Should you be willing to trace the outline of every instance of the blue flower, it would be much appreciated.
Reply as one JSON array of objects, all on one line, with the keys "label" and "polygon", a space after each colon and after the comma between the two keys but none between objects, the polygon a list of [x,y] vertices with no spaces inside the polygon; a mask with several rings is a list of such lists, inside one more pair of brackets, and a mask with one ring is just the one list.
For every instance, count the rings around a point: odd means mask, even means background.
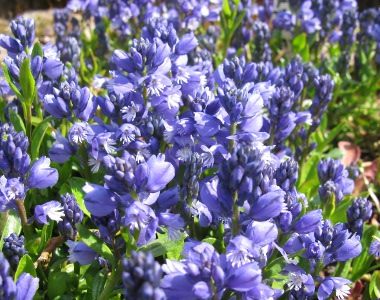
[{"label": "blue flower", "polygon": [[65,215],[63,206],[57,201],[53,200],[48,202],[41,205],[36,205],[34,211],[35,212],[34,217],[38,222],[44,224],[48,225],[47,217],[54,221],[60,222]]},{"label": "blue flower", "polygon": [[174,178],[175,174],[175,169],[171,163],[165,161],[165,155],[160,154],[157,156],[153,155],[148,159],[147,164],[149,168],[149,172],[148,176],[147,185],[146,187],[149,192],[153,193],[157,192],[161,190]]},{"label": "blue flower", "polygon": [[86,194],[84,200],[86,207],[92,215],[99,217],[105,216],[111,213],[115,209],[119,206],[118,196],[108,189],[96,184],[90,184],[86,183],[86,184],[83,188]]},{"label": "blue flower", "polygon": [[32,167],[27,181],[27,188],[36,188],[40,189],[53,186],[57,183],[58,179],[58,172],[55,168],[50,168],[50,159],[44,156],[36,161]]},{"label": "blue flower", "polygon": [[73,263],[77,262],[82,265],[86,265],[90,264],[99,256],[98,253],[93,250],[85,244],[82,242],[74,242],[70,240],[69,239],[66,243],[69,247],[69,256],[68,258],[71,263]]},{"label": "blue flower", "polygon": [[335,290],[335,296],[339,299],[343,299],[347,297],[350,293],[351,288],[348,285],[352,283],[352,282],[344,278],[336,277],[331,277],[329,276],[324,279],[321,283],[318,289],[318,300],[323,300],[327,299],[332,295],[334,290]]},{"label": "blue flower", "polygon": [[369,251],[370,254],[378,258],[380,257],[380,241],[377,237],[376,240],[371,243],[368,251]]}]

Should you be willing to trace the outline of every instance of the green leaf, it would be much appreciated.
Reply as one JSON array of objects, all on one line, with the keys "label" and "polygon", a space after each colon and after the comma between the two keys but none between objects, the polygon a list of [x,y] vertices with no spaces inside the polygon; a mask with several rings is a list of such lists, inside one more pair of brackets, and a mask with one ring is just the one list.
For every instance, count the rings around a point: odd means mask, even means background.
[{"label": "green leaf", "polygon": [[303,62],[307,62],[310,61],[310,49],[309,45],[306,45],[300,52],[300,54],[302,58]]},{"label": "green leaf", "polygon": [[372,275],[371,280],[369,286],[369,291],[371,299],[379,299],[380,297],[380,271],[375,271]]},{"label": "green leaf", "polygon": [[78,204],[82,210],[86,215],[90,217],[91,215],[89,211],[87,209],[84,202],[85,193],[82,188],[86,184],[86,180],[85,180],[82,178],[76,177],[72,177],[69,181],[72,193],[73,193],[76,199]]},{"label": "green leaf", "polygon": [[21,118],[19,114],[17,114],[12,108],[9,110],[9,114],[11,122],[13,125],[16,131],[19,132],[24,131],[22,132],[26,133],[26,129],[22,119]]},{"label": "green leaf", "polygon": [[301,52],[301,50],[302,50],[306,47],[307,43],[307,38],[306,33],[301,33],[293,39],[292,44],[293,48],[293,52],[296,54]]},{"label": "green leaf", "polygon": [[28,273],[34,277],[36,278],[37,276],[33,261],[29,255],[25,254],[20,260],[18,267],[16,271],[14,280],[17,281],[18,277],[23,273]]},{"label": "green leaf", "polygon": [[299,183],[303,183],[306,181],[316,178],[318,178],[317,173],[317,166],[321,158],[321,155],[319,154],[311,154],[311,155],[307,161],[304,165],[301,171],[300,178],[298,181]]},{"label": "green leaf", "polygon": [[139,248],[138,247],[138,251],[151,252],[156,257],[166,254],[169,259],[177,260],[180,258],[184,243],[184,239],[186,238],[186,234],[184,233],[177,239],[173,240],[169,238],[167,232],[164,234],[158,234],[158,239],[151,242]]},{"label": "green leaf", "polygon": [[346,217],[346,213],[348,208],[352,203],[353,202],[353,198],[349,197],[347,198],[343,198],[343,200],[341,202],[336,208],[333,214],[329,218],[333,224],[335,224],[339,222],[343,223],[347,221]]},{"label": "green leaf", "polygon": [[40,147],[47,129],[49,127],[50,123],[49,123],[52,118],[52,116],[50,116],[46,118],[40,123],[37,126],[34,130],[32,136],[31,148],[32,160],[36,159],[39,157],[39,153]]},{"label": "green leaf", "polygon": [[59,195],[60,194],[62,195],[67,193],[71,194],[72,192],[71,187],[66,183],[62,185],[59,191]]},{"label": "green leaf", "polygon": [[231,10],[229,3],[229,0],[223,0],[222,7],[222,11],[227,17],[231,16],[232,13]]},{"label": "green leaf", "polygon": [[2,65],[4,76],[8,84],[12,90],[20,100],[21,101],[23,101],[23,97],[17,87],[13,82],[10,75],[9,70],[6,64],[3,61]]},{"label": "green leaf", "polygon": [[19,235],[21,231],[22,226],[19,220],[18,214],[14,211],[13,210],[9,210],[9,211],[1,213],[1,223],[0,221],[1,226],[0,237],[1,235],[0,244],[0,250],[2,249],[4,242],[4,238],[9,236],[12,233]]},{"label": "green leaf", "polygon": [[35,95],[35,90],[36,88],[34,79],[31,70],[30,61],[29,57],[22,62],[22,63],[20,67],[20,84],[22,91],[23,96],[25,101],[26,101],[26,105],[32,105],[32,101]]},{"label": "green leaf", "polygon": [[107,279],[107,273],[105,269],[103,269],[99,271],[95,277],[95,278],[92,285],[92,298],[93,300],[97,300],[99,297],[104,288],[105,283]]},{"label": "green leaf", "polygon": [[39,57],[43,58],[43,50],[41,45],[39,41],[37,41],[34,45],[31,56],[32,60],[33,59],[37,56],[41,56]]},{"label": "green leaf", "polygon": [[241,23],[244,18],[246,13],[246,9],[243,9],[239,14],[236,20],[236,17],[235,20],[231,29],[230,34],[232,36]]},{"label": "green leaf", "polygon": [[332,214],[335,212],[335,194],[331,194],[328,200],[325,204],[323,208],[323,215],[325,219],[330,219]]},{"label": "green leaf", "polygon": [[69,274],[68,274],[64,272],[57,272],[59,273],[54,273],[49,276],[47,293],[48,292],[49,299],[52,299],[58,296],[63,296],[68,286]]},{"label": "green leaf", "polygon": [[319,144],[317,148],[317,151],[321,151],[330,144],[335,137],[346,127],[346,123],[344,122],[340,122],[336,127],[331,130],[327,137],[323,142],[324,143]]},{"label": "green leaf", "polygon": [[337,277],[341,277],[345,278],[347,277],[351,267],[352,259],[349,260],[345,262],[338,262],[336,266],[334,276]]},{"label": "green leaf", "polygon": [[81,240],[88,246],[100,255],[107,260],[113,265],[115,265],[115,259],[113,254],[109,247],[99,238],[90,231],[84,226],[81,224],[77,224],[77,229],[80,235]]},{"label": "green leaf", "polygon": [[38,253],[41,253],[45,246],[48,240],[51,238],[54,226],[54,222],[51,220],[49,220],[49,225],[44,225],[42,231],[41,237],[41,241],[38,248]]},{"label": "green leaf", "polygon": [[374,258],[368,253],[368,249],[372,241],[372,236],[378,232],[377,226],[371,226],[365,225],[363,235],[361,240],[362,248],[362,253],[358,257],[354,258],[352,266],[352,271],[350,275],[349,279],[354,282],[358,280],[366,273],[370,266]]}]

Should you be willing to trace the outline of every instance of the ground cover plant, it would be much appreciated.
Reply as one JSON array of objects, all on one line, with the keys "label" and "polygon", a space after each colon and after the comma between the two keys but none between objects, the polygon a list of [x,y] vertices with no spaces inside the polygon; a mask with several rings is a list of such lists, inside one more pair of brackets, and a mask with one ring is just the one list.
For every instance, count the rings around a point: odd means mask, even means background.
[{"label": "ground cover plant", "polygon": [[356,0],[296,0],[276,3],[266,0],[255,3],[248,0],[157,1],[143,0],[71,0],[65,9],[56,10],[54,14],[55,43],[41,44],[36,37],[34,21],[20,17],[10,22],[10,32],[0,35],[0,45],[7,54],[2,63],[0,147],[0,299],[333,299],[380,299],[379,167],[380,8],[371,8],[359,13]]}]

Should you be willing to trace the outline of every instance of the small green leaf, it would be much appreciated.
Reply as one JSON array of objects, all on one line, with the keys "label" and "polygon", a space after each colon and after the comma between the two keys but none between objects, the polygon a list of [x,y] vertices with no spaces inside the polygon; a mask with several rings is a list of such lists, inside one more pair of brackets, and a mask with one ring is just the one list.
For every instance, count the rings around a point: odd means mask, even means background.
[{"label": "small green leaf", "polygon": [[334,224],[339,223],[337,222],[343,223],[347,221],[346,217],[346,213],[348,208],[352,203],[353,202],[353,198],[349,197],[347,198],[343,198],[343,199],[340,204],[336,207],[334,212],[330,217],[331,222]]},{"label": "small green leaf", "polygon": [[45,246],[45,245],[50,238],[51,238],[54,226],[54,222],[51,220],[49,220],[49,225],[44,225],[42,230],[41,239],[38,249],[38,253],[41,253]]},{"label": "small green leaf", "polygon": [[345,262],[338,262],[336,266],[334,276],[337,277],[341,277],[346,278],[349,272],[351,267],[352,259],[349,260]]},{"label": "small green leaf", "polygon": [[49,276],[48,284],[48,288],[47,290],[49,299],[54,299],[55,297],[64,295],[65,292],[68,286],[69,274],[68,274],[64,272],[57,272],[59,273],[54,273]]},{"label": "small green leaf", "polygon": [[29,57],[22,62],[22,63],[20,67],[20,84],[22,91],[23,96],[25,101],[27,102],[26,105],[32,105],[32,101],[35,95],[35,88],[36,90],[35,82],[35,78],[34,80],[31,70],[30,61]]},{"label": "small green leaf", "polygon": [[43,50],[41,45],[39,41],[37,41],[34,45],[31,56],[32,60],[33,59],[37,56],[43,57]]},{"label": "small green leaf", "polygon": [[39,124],[37,126],[34,130],[32,136],[31,148],[32,160],[37,159],[39,156],[39,150],[47,129],[49,127],[50,123],[49,123],[52,118],[51,116],[50,116],[45,119]]},{"label": "small green leaf", "polygon": [[352,271],[349,275],[348,279],[354,282],[358,280],[366,273],[370,266],[374,258],[368,253],[368,249],[372,241],[372,236],[378,232],[377,226],[371,226],[365,225],[364,228],[363,235],[361,240],[362,248],[362,253],[357,257],[353,259],[352,267]]},{"label": "small green leaf", "polygon": [[380,297],[380,271],[375,271],[372,275],[371,280],[369,286],[369,291],[371,299],[379,299]]},{"label": "small green leaf", "polygon": [[24,131],[22,132],[26,133],[26,129],[22,119],[21,119],[20,115],[16,113],[13,109],[10,109],[9,112],[10,119],[16,131],[19,132]]},{"label": "small green leaf", "polygon": [[82,210],[86,215],[90,217],[91,215],[89,211],[87,209],[84,202],[85,193],[82,188],[86,184],[86,180],[85,180],[82,178],[76,177],[72,177],[69,181],[72,193],[73,193],[76,199],[78,204]]},{"label": "small green leaf", "polygon": [[151,242],[139,248],[138,251],[151,252],[156,257],[166,254],[169,259],[173,259],[178,260],[180,257],[183,249],[184,241],[186,234],[184,233],[177,239],[170,239],[165,228],[164,228],[165,234],[158,234],[158,239]]},{"label": "small green leaf", "polygon": [[318,178],[317,175],[317,166],[321,158],[322,157],[318,154],[312,154],[304,165],[301,171],[300,178],[298,181],[299,183],[303,183],[306,181],[316,178]]},{"label": "small green leaf", "polygon": [[114,256],[112,252],[106,244],[99,238],[90,231],[84,226],[80,224],[77,224],[77,229],[80,235],[81,240],[88,246],[100,255],[107,260],[113,265],[115,265],[115,260]]},{"label": "small green leaf", "polygon": [[325,204],[323,208],[323,215],[325,219],[330,219],[332,214],[335,212],[335,194],[332,193],[329,198],[328,200]]},{"label": "small green leaf", "polygon": [[13,82],[10,75],[9,70],[6,64],[3,61],[2,65],[4,76],[8,84],[12,90],[20,100],[21,101],[23,101],[23,97],[17,87]]},{"label": "small green leaf", "polygon": [[62,195],[67,193],[71,194],[72,192],[71,187],[66,183],[64,183],[61,187],[59,191],[59,195],[60,194]]},{"label": "small green leaf", "polygon": [[36,278],[37,276],[33,261],[29,255],[25,254],[20,260],[18,267],[15,274],[15,281],[17,281],[18,277],[23,273],[28,273],[34,277]]},{"label": "small green leaf", "polygon": [[222,7],[222,11],[227,17],[231,16],[232,13],[231,10],[229,3],[229,0],[223,0]]},{"label": "small green leaf", "polygon": [[231,37],[235,32],[241,23],[244,18],[246,13],[246,9],[243,9],[239,14],[236,20],[236,17],[235,20],[231,29],[230,33]]},{"label": "small green leaf", "polygon": [[0,241],[0,250],[2,249],[4,242],[4,238],[9,236],[12,233],[19,235],[21,231],[21,223],[20,223],[18,214],[14,211],[13,210],[9,210],[9,211],[1,213],[1,228],[2,226],[0,233],[1,238]]},{"label": "small green leaf", "polygon": [[346,127],[346,123],[344,122],[340,122],[336,127],[331,130],[327,137],[323,142],[324,143],[319,144],[317,148],[317,151],[322,151],[326,146],[330,144],[335,137]]},{"label": "small green leaf", "polygon": [[104,288],[105,283],[107,279],[107,273],[105,269],[101,269],[96,275],[92,285],[92,298],[93,300],[97,300],[99,297]]},{"label": "small green leaf", "polygon": [[301,50],[302,50],[306,47],[307,43],[307,38],[306,33],[301,33],[293,39],[292,44],[293,48],[293,52],[296,54],[301,52]]},{"label": "small green leaf", "polygon": [[300,54],[302,58],[303,62],[309,62],[310,60],[310,49],[309,45],[306,45],[300,52]]}]

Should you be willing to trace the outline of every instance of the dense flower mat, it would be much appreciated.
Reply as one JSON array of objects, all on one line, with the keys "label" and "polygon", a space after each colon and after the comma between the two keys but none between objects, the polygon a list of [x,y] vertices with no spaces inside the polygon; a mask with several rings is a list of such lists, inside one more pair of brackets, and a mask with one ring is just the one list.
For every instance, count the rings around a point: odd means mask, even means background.
[{"label": "dense flower mat", "polygon": [[6,50],[1,72],[0,183],[0,299],[121,299],[327,299],[331,298],[380,299],[380,235],[376,218],[379,212],[375,174],[370,181],[358,159],[348,162],[336,145],[340,138],[350,137],[354,142],[369,141],[366,156],[375,159],[379,140],[370,140],[378,133],[380,73],[380,9],[372,8],[359,13],[356,0],[293,0],[274,6],[273,0],[263,0],[258,5],[248,0],[175,0],[171,1],[129,0],[70,0],[66,9],[54,12],[55,43],[40,44],[36,38],[34,20],[19,17],[10,23],[11,33],[0,35],[0,46]]}]

